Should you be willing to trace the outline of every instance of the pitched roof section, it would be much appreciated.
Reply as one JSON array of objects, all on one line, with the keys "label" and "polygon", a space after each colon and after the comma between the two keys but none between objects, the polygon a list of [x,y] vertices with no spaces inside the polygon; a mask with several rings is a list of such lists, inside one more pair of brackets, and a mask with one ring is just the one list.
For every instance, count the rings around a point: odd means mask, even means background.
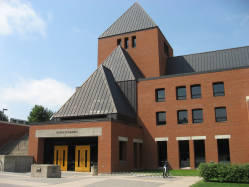
[{"label": "pitched roof section", "polygon": [[209,52],[194,54],[174,57],[170,58],[167,63],[166,68],[166,75],[177,74],[196,72],[204,72],[213,71],[224,70],[228,69],[244,67],[249,66],[249,46],[245,46],[247,47],[243,47],[221,50],[213,51]]},{"label": "pitched roof section", "polygon": [[143,76],[141,72],[140,71],[127,52],[120,46],[117,47],[117,48],[113,50],[113,51],[105,60],[102,64],[106,67],[112,71],[114,77],[117,82],[121,81],[134,80],[138,79],[139,78],[143,78]]},{"label": "pitched roof section", "polygon": [[141,6],[137,3],[134,3],[128,10],[111,25],[99,38],[102,38],[120,34],[136,31],[152,28],[157,26],[154,22]]},{"label": "pitched roof section", "polygon": [[64,104],[58,112],[53,115],[53,119],[54,118],[81,117],[99,115],[112,114],[118,114],[125,115],[133,118],[135,114],[129,104],[127,100],[123,95],[120,89],[116,83],[112,74],[110,70],[101,65],[89,78],[80,88],[78,88],[71,98]]}]

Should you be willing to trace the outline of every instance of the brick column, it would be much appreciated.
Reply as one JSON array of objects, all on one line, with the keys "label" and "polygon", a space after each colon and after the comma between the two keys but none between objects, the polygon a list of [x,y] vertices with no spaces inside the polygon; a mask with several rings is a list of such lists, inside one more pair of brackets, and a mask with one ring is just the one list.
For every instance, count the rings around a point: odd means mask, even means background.
[{"label": "brick column", "polygon": [[214,137],[213,135],[212,137],[210,136],[209,135],[205,141],[205,150],[206,162],[212,162],[210,161],[217,162],[218,162],[218,154],[217,141]]},{"label": "brick column", "polygon": [[190,156],[189,154],[190,158],[190,165],[191,169],[194,169],[195,167],[195,155],[194,150],[195,152],[194,147],[194,141],[193,140],[189,140],[189,152]]},{"label": "brick column", "polygon": [[179,167],[179,154],[178,141],[174,138],[176,137],[172,138],[170,137],[167,143],[168,160],[168,161],[170,165],[173,169],[179,169],[180,165]]}]

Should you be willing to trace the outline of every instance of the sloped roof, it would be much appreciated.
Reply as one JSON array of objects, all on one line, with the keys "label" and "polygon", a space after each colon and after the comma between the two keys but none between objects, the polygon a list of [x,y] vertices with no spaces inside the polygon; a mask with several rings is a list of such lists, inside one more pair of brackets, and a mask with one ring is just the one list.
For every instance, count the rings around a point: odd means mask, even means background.
[{"label": "sloped roof", "polygon": [[247,47],[243,47],[221,50],[214,51],[208,52],[195,54],[173,57],[169,58],[167,62],[166,69],[166,74],[168,75],[185,73],[198,72],[204,72],[222,70],[237,68],[249,66],[249,46],[245,46]]},{"label": "sloped roof", "polygon": [[120,34],[136,31],[142,30],[155,27],[157,26],[154,22],[150,17],[138,3],[134,3],[128,10],[111,25],[99,38],[102,38]]},{"label": "sloped roof", "polygon": [[78,88],[71,98],[64,104],[58,112],[53,115],[53,118],[79,117],[98,115],[113,114],[119,114],[134,117],[135,114],[129,104],[127,100],[116,83],[111,71],[102,65],[89,77],[89,79],[79,88]]},{"label": "sloped roof", "polygon": [[117,82],[121,81],[134,80],[144,77],[140,71],[129,55],[121,46],[117,46],[117,48],[113,50],[113,51],[105,60],[102,64],[106,67],[112,71],[114,77]]}]

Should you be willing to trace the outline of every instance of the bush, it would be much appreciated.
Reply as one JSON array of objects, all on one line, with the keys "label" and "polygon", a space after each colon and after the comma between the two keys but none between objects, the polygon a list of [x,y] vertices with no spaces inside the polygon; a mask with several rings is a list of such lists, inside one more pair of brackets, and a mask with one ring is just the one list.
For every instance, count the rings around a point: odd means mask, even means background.
[{"label": "bush", "polygon": [[202,176],[205,181],[216,181],[223,182],[242,183],[249,183],[249,164],[241,165],[237,165],[233,164],[233,165],[225,163],[201,163],[199,167],[200,173],[199,171],[201,178]]}]

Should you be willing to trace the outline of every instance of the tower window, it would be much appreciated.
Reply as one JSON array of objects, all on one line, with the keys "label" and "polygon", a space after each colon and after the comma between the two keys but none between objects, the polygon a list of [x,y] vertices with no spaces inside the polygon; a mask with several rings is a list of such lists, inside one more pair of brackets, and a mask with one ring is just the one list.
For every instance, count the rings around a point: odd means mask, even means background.
[{"label": "tower window", "polygon": [[187,110],[181,110],[177,111],[178,120],[178,124],[184,124],[188,123],[188,115]]},{"label": "tower window", "polygon": [[166,125],[166,112],[157,112],[156,115],[156,119],[157,125]]},{"label": "tower window", "polygon": [[186,87],[184,86],[179,86],[181,87],[177,87],[176,90],[176,99],[179,100],[185,100],[186,98]]},{"label": "tower window", "polygon": [[136,36],[132,36],[132,47],[135,48],[136,46]]},{"label": "tower window", "polygon": [[226,107],[217,107],[216,106],[215,111],[216,122],[222,122],[227,121],[227,118]]},{"label": "tower window", "polygon": [[117,39],[117,46],[121,45],[121,39]]},{"label": "tower window", "polygon": [[128,47],[128,38],[125,38],[124,43],[124,48],[127,49]]}]

